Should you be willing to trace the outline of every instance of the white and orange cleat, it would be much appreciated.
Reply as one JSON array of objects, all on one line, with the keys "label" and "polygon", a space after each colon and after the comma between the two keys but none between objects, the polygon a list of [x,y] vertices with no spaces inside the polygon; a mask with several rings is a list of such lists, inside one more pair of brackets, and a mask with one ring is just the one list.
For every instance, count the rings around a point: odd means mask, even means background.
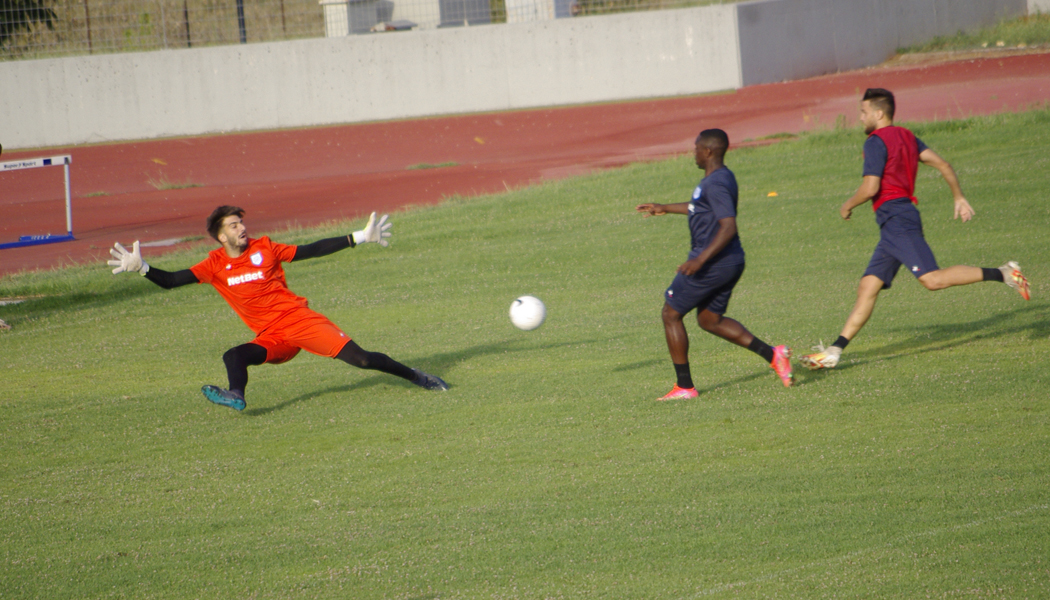
[{"label": "white and orange cleat", "polygon": [[1030,300],[1030,289],[1029,284],[1026,278],[1022,273],[1018,263],[1014,261],[1010,261],[998,268],[1003,274],[1005,284],[1018,291],[1025,300]]},{"label": "white and orange cleat", "polygon": [[791,352],[790,348],[784,345],[780,345],[773,348],[774,352],[774,357],[770,365],[775,371],[783,383],[785,387],[791,387],[793,384],[793,375],[790,363]]},{"label": "white and orange cleat", "polygon": [[658,399],[658,401],[662,401],[682,399],[689,399],[697,397],[699,394],[695,388],[682,388],[676,384],[670,392],[664,396]]},{"label": "white and orange cleat", "polygon": [[840,360],[842,350],[835,346],[826,348],[821,344],[814,347],[815,353],[802,356],[800,359],[801,364],[811,370],[817,370],[827,368],[834,368]]}]

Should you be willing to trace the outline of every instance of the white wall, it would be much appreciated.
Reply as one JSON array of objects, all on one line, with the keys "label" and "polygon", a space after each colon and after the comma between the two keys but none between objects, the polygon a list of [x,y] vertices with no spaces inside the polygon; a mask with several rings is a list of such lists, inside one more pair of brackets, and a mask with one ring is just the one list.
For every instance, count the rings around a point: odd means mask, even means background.
[{"label": "white wall", "polygon": [[229,131],[267,129],[697,93],[735,88],[740,85],[734,11],[728,6],[525,23],[142,53],[0,63],[0,138],[8,149]]},{"label": "white wall", "polygon": [[43,60],[0,62],[0,141],[8,149],[329,124],[713,92],[758,83],[800,78],[880,63],[900,46],[1026,13],[1029,0],[768,0],[760,2],[532,22],[233,46]]},{"label": "white wall", "polygon": [[797,79],[878,64],[893,56],[898,48],[914,45],[940,35],[947,35],[996,23],[999,19],[1027,14],[1027,0],[870,0],[858,1],[812,0],[765,0],[737,4],[743,85],[749,85]]},{"label": "white wall", "polygon": [[1027,0],[1028,12],[1030,14],[1039,13],[1050,14],[1050,0]]}]

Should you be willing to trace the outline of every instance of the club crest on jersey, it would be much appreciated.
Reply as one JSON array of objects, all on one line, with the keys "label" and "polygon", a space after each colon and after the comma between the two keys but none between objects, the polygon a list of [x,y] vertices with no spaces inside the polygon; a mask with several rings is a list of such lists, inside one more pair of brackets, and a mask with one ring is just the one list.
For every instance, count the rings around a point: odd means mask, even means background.
[{"label": "club crest on jersey", "polygon": [[920,267],[918,266],[913,266],[912,268],[911,266],[911,271],[916,273],[920,271]]},{"label": "club crest on jersey", "polygon": [[255,266],[259,266],[263,263],[263,258],[261,252],[256,252],[251,255],[250,258],[251,263]]}]

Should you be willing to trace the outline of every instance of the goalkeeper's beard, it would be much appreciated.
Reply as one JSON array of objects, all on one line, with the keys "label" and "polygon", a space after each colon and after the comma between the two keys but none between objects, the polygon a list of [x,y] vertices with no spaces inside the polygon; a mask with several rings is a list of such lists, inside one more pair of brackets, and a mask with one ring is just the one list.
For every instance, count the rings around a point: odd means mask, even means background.
[{"label": "goalkeeper's beard", "polygon": [[239,238],[231,242],[227,242],[225,245],[227,248],[227,253],[233,255],[238,256],[246,251],[249,245],[247,235],[243,239]]}]

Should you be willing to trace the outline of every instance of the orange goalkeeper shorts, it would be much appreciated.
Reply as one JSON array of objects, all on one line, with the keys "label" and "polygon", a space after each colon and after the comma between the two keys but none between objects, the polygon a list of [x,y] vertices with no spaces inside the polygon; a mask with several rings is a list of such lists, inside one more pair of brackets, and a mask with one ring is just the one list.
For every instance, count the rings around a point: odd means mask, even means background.
[{"label": "orange goalkeeper shorts", "polygon": [[266,363],[277,364],[285,362],[295,357],[301,349],[317,355],[335,358],[351,338],[325,316],[308,308],[300,308],[286,314],[250,342],[266,349],[267,353]]}]

